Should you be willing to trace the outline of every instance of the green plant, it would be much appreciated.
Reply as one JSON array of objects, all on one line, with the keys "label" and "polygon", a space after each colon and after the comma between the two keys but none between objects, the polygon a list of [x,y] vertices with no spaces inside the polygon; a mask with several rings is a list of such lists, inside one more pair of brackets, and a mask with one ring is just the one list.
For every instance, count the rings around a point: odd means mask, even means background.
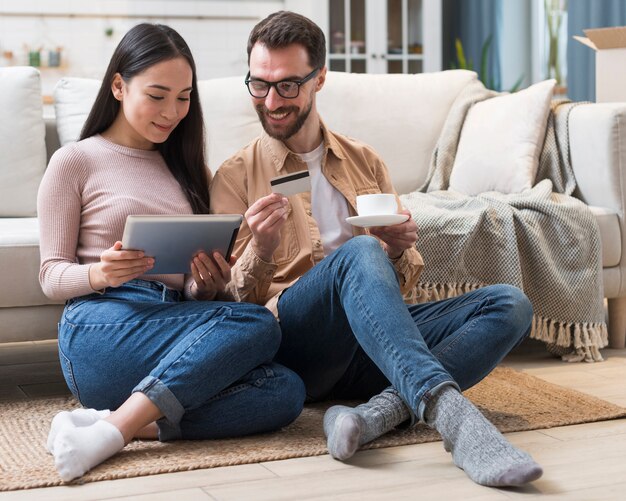
[{"label": "green plant", "polygon": [[[488,89],[499,90],[496,86],[493,76],[488,73],[488,64],[489,52],[492,40],[492,35],[489,35],[482,45],[481,49],[480,68],[477,72],[479,78]],[[451,66],[454,69],[464,69],[474,71],[474,64],[472,59],[467,59],[460,38],[455,38],[455,47],[457,62],[453,62]],[[509,91],[513,92],[517,91],[523,82],[524,77],[522,74]]]}]

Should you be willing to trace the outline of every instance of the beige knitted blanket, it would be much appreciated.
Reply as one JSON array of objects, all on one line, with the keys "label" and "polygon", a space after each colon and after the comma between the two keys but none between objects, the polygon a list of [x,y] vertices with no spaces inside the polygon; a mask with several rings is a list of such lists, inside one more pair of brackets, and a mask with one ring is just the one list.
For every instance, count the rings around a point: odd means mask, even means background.
[{"label": "beige knitted blanket", "polygon": [[531,337],[545,342],[551,352],[561,355],[567,361],[602,361],[599,349],[607,345],[607,329],[604,321],[601,244],[596,220],[585,204],[571,196],[576,186],[569,159],[568,117],[574,103],[555,103],[552,107],[534,188],[516,194],[484,193],[477,196],[467,196],[447,190],[462,126],[467,112],[474,103],[497,95],[478,82],[466,88],[453,104],[436,147],[427,179],[420,190],[401,196],[404,206],[410,210],[419,228],[417,247],[425,259],[425,268],[413,298],[419,302],[452,297],[488,284],[507,283],[517,286],[525,292],[533,304],[534,316]]}]

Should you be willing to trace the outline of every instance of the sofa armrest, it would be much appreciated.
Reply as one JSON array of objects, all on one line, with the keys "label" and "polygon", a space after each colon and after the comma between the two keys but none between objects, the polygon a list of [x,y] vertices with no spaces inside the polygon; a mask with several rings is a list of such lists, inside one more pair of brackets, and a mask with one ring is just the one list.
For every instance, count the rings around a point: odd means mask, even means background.
[{"label": "sofa armrest", "polygon": [[595,103],[577,106],[571,111],[569,125],[569,134],[571,161],[577,183],[577,191],[573,194],[587,204],[611,209],[618,214],[619,218],[623,221],[626,203],[626,103]]},{"label": "sofa armrest", "polygon": [[603,241],[603,253],[614,246],[617,251],[617,255],[612,256],[609,262],[619,264],[603,268],[603,276],[605,297],[609,298],[609,335],[611,346],[624,347],[624,335],[623,331],[626,327],[626,302],[622,297],[626,298],[626,140],[626,103],[599,103],[576,106],[570,113],[569,130],[571,161],[577,183],[577,189],[574,195],[590,206],[596,206],[595,212],[611,212],[617,215],[618,229],[604,235],[604,238],[615,239],[620,243]]}]

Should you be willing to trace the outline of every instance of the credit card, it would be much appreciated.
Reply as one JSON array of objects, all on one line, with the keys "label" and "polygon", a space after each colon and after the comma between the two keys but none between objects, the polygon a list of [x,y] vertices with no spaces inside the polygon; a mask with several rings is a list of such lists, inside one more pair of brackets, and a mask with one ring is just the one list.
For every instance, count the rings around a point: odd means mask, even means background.
[{"label": "credit card", "polygon": [[279,193],[285,196],[290,196],[299,193],[309,191],[311,190],[311,186],[310,175],[308,170],[298,172],[276,177],[270,180],[271,190],[274,193]]}]

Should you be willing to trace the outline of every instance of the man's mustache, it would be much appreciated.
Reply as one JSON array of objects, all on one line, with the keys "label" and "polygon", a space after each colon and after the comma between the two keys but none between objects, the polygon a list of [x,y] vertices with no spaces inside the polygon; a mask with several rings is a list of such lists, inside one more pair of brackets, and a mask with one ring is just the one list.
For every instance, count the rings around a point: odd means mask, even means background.
[{"label": "man's mustache", "polygon": [[[298,111],[298,107],[294,106],[289,106],[287,107],[282,107],[272,111],[271,113],[283,113],[296,112]],[[257,105],[256,108],[257,112],[260,113],[265,114],[270,113],[270,110],[263,105]]]}]

